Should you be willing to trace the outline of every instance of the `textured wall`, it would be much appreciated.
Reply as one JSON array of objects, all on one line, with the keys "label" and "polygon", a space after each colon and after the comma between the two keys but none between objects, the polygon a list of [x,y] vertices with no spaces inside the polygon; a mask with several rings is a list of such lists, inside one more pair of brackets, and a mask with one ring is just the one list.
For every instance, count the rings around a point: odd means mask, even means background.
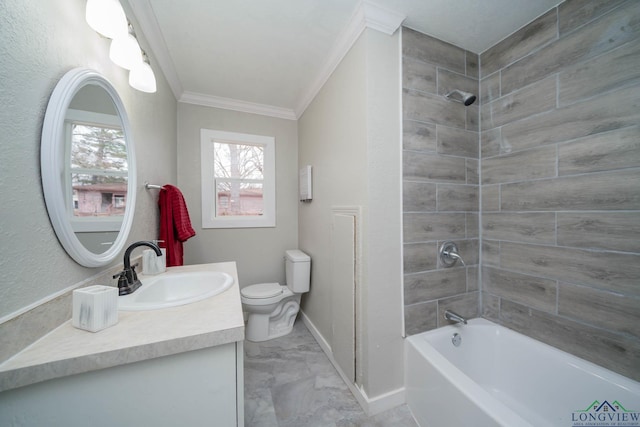
[{"label": "textured wall", "polygon": [[332,269],[331,208],[335,206],[360,206],[362,210],[361,237],[362,251],[360,255],[362,280],[358,285],[356,308],[357,381],[370,399],[397,390],[403,386],[403,342],[401,336],[401,309],[399,277],[401,273],[400,247],[401,235],[399,210],[388,208],[400,205],[400,121],[397,113],[400,108],[399,33],[389,36],[367,28],[344,58],[299,120],[299,165],[309,164],[313,165],[314,197],[311,203],[299,204],[299,234],[300,248],[311,255],[312,261],[311,291],[303,297],[303,310],[328,343],[334,346],[333,329],[344,327],[334,323]]},{"label": "textured wall", "polygon": [[542,16],[481,55],[481,89],[482,265],[483,315],[516,330],[636,379],[640,377],[640,155],[640,3],[636,1],[589,2],[570,0]]},{"label": "textured wall", "polygon": [[[176,176],[176,102],[153,57],[153,53],[148,49],[158,82],[158,93],[145,94],[128,87],[128,73],[108,60],[109,42],[90,29],[84,20],[86,0],[64,0],[29,2],[18,0],[3,0],[0,4],[0,83],[0,130],[0,146],[2,150],[0,174],[0,267],[0,319],[6,319],[35,303],[42,302],[82,281],[108,283],[114,282],[106,269],[93,269],[81,267],[70,258],[59,243],[49,221],[42,192],[40,173],[40,144],[42,124],[48,100],[57,82],[69,70],[76,67],[85,67],[97,70],[109,79],[120,94],[131,122],[138,163],[138,180],[141,190],[144,179],[156,183],[175,182]],[[3,344],[0,359],[19,341],[21,345],[32,341],[36,337],[70,318],[70,298],[60,297],[54,301],[56,308],[46,305],[30,311],[31,315],[3,323],[0,327],[0,340]],[[155,237],[157,230],[157,193],[138,192],[135,217],[129,241]],[[142,34],[138,33],[142,46],[147,47]],[[122,263],[119,256],[112,265]]]},{"label": "textured wall", "polygon": [[[446,309],[451,309],[464,316],[474,317],[478,316],[478,273],[479,245],[478,226],[479,192],[478,108],[477,103],[469,107],[446,99],[442,96],[451,90],[456,89],[478,94],[478,56],[472,53],[409,29],[403,28],[402,38],[403,76],[403,207],[405,332],[410,335],[447,324],[442,315]],[[438,248],[447,239],[455,242],[467,266],[458,263],[452,268],[443,268],[438,261]]]},{"label": "textured wall", "polygon": [[[256,283],[271,282],[285,283],[284,251],[298,247],[298,214],[297,122],[288,120],[188,104],[178,103],[178,183],[185,197],[196,236],[185,243],[185,264],[193,264],[236,260],[240,285],[242,287]],[[275,137],[276,169],[276,227],[223,229],[202,229],[200,154],[201,150],[200,132],[202,128]]]},{"label": "textured wall", "polygon": [[352,47],[299,120],[299,150],[298,161],[300,165],[309,164],[313,166],[313,202],[299,205],[299,238],[300,248],[312,257],[312,275],[310,292],[303,296],[303,310],[328,343],[333,342],[332,319],[332,275],[331,206],[366,206],[367,187],[366,142],[366,79],[362,78],[366,64],[366,42],[362,36]]}]

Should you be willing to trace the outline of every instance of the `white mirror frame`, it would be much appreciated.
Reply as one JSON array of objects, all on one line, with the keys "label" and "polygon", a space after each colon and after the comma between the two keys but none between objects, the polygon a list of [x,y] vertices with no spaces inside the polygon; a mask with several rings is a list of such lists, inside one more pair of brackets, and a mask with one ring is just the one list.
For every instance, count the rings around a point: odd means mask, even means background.
[{"label": "white mirror frame", "polygon": [[[126,243],[133,221],[136,198],[136,161],[132,133],[125,108],[116,90],[108,80],[96,71],[84,68],[75,68],[65,74],[55,87],[48,104],[44,120],[41,141],[41,175],[45,200],[50,219],[58,239],[70,256],[77,262],[86,267],[98,267],[106,265],[116,258]],[[64,181],[63,172],[60,168],[65,162],[64,122],[67,110],[74,96],[80,89],[89,84],[100,86],[110,95],[121,121],[127,147],[128,175],[127,204],[121,228],[116,239],[110,248],[103,253],[97,254],[86,249],[76,235],[69,220],[63,185]]]}]

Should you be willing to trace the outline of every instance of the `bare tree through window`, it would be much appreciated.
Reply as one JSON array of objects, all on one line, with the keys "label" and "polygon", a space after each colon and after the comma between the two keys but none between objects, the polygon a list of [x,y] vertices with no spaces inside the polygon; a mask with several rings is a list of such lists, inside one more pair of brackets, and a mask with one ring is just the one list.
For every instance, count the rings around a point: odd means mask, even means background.
[{"label": "bare tree through window", "polygon": [[71,123],[70,165],[71,183],[73,194],[73,216],[123,216],[126,205],[127,181],[127,171],[128,167],[126,143],[122,129],[98,125],[79,123]]},{"label": "bare tree through window", "polygon": [[201,129],[201,176],[202,222],[203,228],[230,228],[275,227],[276,221],[276,190],[275,137],[271,136],[250,134],[208,129]]},{"label": "bare tree through window", "polygon": [[264,149],[263,145],[254,145],[215,141],[214,146],[214,153],[215,187],[217,204],[217,215],[225,216],[262,215],[263,211]]}]

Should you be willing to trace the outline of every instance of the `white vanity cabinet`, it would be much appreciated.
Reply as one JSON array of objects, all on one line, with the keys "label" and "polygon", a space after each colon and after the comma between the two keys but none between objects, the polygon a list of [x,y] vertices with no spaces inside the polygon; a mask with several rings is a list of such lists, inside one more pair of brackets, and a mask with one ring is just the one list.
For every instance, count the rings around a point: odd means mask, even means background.
[{"label": "white vanity cabinet", "polygon": [[232,287],[218,295],[190,304],[157,310],[120,312],[118,324],[95,333],[77,329],[67,322],[0,365],[0,426],[122,427],[137,426],[210,426],[221,427],[244,426],[244,402],[243,353],[244,325],[235,262],[172,267],[176,272],[209,270],[226,272],[235,279]]},{"label": "white vanity cabinet", "polygon": [[178,354],[51,380],[0,393],[0,426],[94,426],[98,427],[153,426],[212,426],[221,427],[244,426],[243,411],[242,341]]}]

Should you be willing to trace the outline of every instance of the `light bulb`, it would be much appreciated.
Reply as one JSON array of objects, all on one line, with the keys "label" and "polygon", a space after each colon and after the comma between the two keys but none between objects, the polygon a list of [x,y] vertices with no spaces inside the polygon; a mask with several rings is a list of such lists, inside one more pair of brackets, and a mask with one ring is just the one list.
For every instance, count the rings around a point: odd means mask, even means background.
[{"label": "light bulb", "polygon": [[87,0],[85,19],[90,27],[102,35],[112,39],[127,34],[127,19],[123,8],[118,0]]},{"label": "light bulb", "polygon": [[109,55],[110,59],[116,64],[128,70],[130,70],[140,63],[142,62],[141,49],[135,37],[132,34],[128,33],[126,35],[113,39],[111,43]]},{"label": "light bulb", "polygon": [[149,93],[156,93],[156,81],[154,73],[149,63],[142,61],[129,71],[129,82],[130,86],[138,90]]}]

